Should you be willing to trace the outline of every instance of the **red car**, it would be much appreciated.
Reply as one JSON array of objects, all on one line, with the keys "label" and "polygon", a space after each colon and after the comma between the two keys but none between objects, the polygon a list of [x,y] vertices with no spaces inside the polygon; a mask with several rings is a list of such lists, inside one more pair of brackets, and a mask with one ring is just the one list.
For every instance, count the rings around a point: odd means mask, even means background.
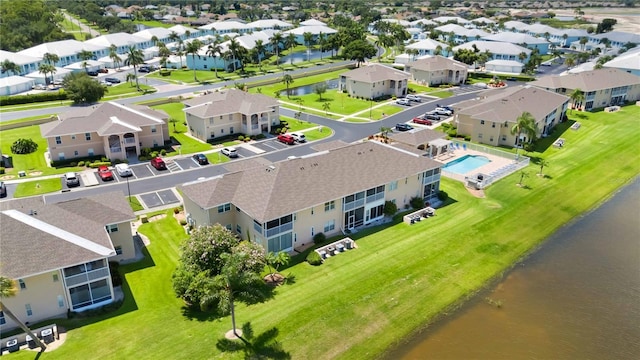
[{"label": "red car", "polygon": [[432,121],[425,119],[424,119],[420,117],[416,117],[411,121],[414,123],[425,125],[432,125]]},{"label": "red car", "polygon": [[98,167],[98,174],[100,178],[104,181],[113,180],[113,176],[112,172],[107,166],[103,165]]},{"label": "red car", "polygon": [[278,135],[277,140],[281,142],[289,145],[293,145],[295,142],[295,140],[291,135],[287,134],[280,134],[282,135]]},{"label": "red car", "polygon": [[167,169],[166,166],[166,165],[162,158],[158,157],[156,157],[150,160],[151,165],[158,170],[163,170]]}]

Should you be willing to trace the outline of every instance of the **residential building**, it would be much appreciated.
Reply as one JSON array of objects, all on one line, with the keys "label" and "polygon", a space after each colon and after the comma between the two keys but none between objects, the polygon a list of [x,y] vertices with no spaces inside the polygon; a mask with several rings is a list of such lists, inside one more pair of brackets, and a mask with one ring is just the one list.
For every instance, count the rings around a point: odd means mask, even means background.
[{"label": "residential building", "polygon": [[225,21],[219,21],[215,22],[205,25],[199,27],[198,29],[203,32],[207,34],[216,35],[222,35],[241,34],[248,33],[254,30],[253,27],[243,22],[232,20]]},{"label": "residential building", "polygon": [[536,137],[547,136],[562,119],[568,105],[569,100],[567,96],[558,94],[531,86],[526,85],[497,90],[488,90],[482,93],[476,98],[458,103],[454,107],[456,111],[454,117],[457,127],[458,134],[472,137],[470,141],[497,146],[515,146],[531,141],[526,134],[521,134],[520,139],[510,132],[517,118],[527,111],[534,117],[538,130]]},{"label": "residential building", "polygon": [[506,21],[502,26],[505,30],[513,32],[525,32],[527,28],[529,25],[520,21]]},{"label": "residential building", "polygon": [[259,243],[269,252],[290,251],[312,242],[314,236],[319,233],[330,236],[374,222],[384,217],[383,210],[386,201],[394,202],[400,209],[406,207],[413,197],[423,198],[427,202],[435,202],[440,186],[440,164],[426,157],[373,141],[349,144],[303,157],[267,164],[250,165],[251,159],[239,170],[217,177],[185,184],[179,187],[183,194],[185,211],[196,226],[206,226],[218,223],[237,233],[239,237]]},{"label": "residential building", "polygon": [[444,41],[452,41],[458,44],[461,44],[471,40],[478,40],[490,34],[482,30],[473,28],[469,29],[459,25],[451,23],[445,25],[434,28],[442,33],[440,39]]},{"label": "residential building", "polygon": [[63,160],[98,155],[102,155],[112,160],[118,159],[135,158],[141,154],[140,148],[147,148],[162,147],[170,138],[167,124],[168,116],[163,112],[154,110],[144,106],[134,105],[125,106],[114,102],[107,102],[68,111],[58,115],[56,121],[51,122],[40,125],[42,136],[46,139],[51,160]]},{"label": "residential building", "polygon": [[301,26],[326,26],[327,24],[323,22],[316,19],[308,19],[310,20],[303,21],[298,24]]},{"label": "residential building", "polygon": [[524,67],[524,64],[520,62],[512,60],[491,60],[485,63],[485,70],[490,73],[515,74],[521,74]]},{"label": "residential building", "polygon": [[42,61],[42,57],[34,57],[26,55],[20,55],[8,51],[0,50],[0,63],[1,63],[7,60],[17,65],[20,69],[19,73],[14,73],[10,71],[0,73],[0,78],[23,75],[36,71],[38,71],[39,65]]},{"label": "residential building", "polygon": [[583,110],[591,110],[612,105],[617,105],[640,100],[640,77],[615,68],[604,68],[595,70],[587,71],[561,76],[546,76],[529,83],[533,86],[569,96],[574,90],[578,89],[582,91],[585,98],[583,102],[572,104],[572,107]]},{"label": "residential building", "polygon": [[[104,47],[108,49],[113,45],[117,48],[116,52],[119,54],[127,54],[129,47],[134,47],[141,50],[151,47],[154,45],[150,38],[149,39],[131,34],[121,32],[117,33],[103,35],[87,40],[83,43]],[[102,56],[109,56],[108,52]]]},{"label": "residential building", "polygon": [[[59,61],[53,65],[57,67],[63,67],[83,60],[78,57],[79,52],[88,51],[93,53],[93,59],[95,59],[109,55],[109,50],[108,46],[87,41],[83,42],[70,39],[40,44],[23,50],[16,53],[18,57],[26,56],[30,58],[34,58],[43,59],[45,53],[58,55]],[[25,71],[34,70],[32,71],[38,71],[37,65],[34,69],[33,68],[25,69]]]},{"label": "residential building", "polygon": [[[524,64],[526,64],[532,51],[529,49],[514,44],[502,42],[488,41],[473,41],[454,47],[453,50],[455,52],[461,49],[466,49],[476,51],[476,49],[481,52],[489,52],[491,56],[491,60],[509,60],[518,61]],[[526,56],[524,59],[520,58],[520,54],[524,53]]]},{"label": "residential building", "polygon": [[[46,203],[42,197],[36,197],[0,202],[0,235],[0,274],[16,281],[18,289],[16,296],[2,299],[3,303],[24,323],[36,323],[50,318],[66,316],[68,311],[78,312],[98,307],[113,302],[115,297],[108,261],[133,260],[136,254],[130,223],[135,217],[124,195],[118,191],[56,203]],[[0,312],[0,333],[18,326]]]},{"label": "residential building", "polygon": [[435,22],[443,24],[448,23],[455,23],[463,25],[468,24],[470,24],[470,21],[465,19],[461,17],[451,16],[442,16],[431,19]]},{"label": "residential building", "polygon": [[280,125],[279,112],[279,103],[276,99],[260,94],[252,94],[236,89],[229,89],[224,91],[216,91],[209,94],[184,101],[187,124],[191,135],[203,141],[217,137],[225,136],[234,134],[255,135],[271,131],[272,126]]},{"label": "residential building", "polygon": [[36,82],[32,79],[20,76],[9,76],[0,78],[0,96],[7,96],[24,92],[30,91],[35,83]]},{"label": "residential building", "polygon": [[537,49],[540,55],[544,55],[548,54],[550,42],[542,38],[535,37],[524,33],[503,32],[499,32],[501,33],[492,34],[483,37],[482,40],[491,41],[502,42],[514,44],[527,48],[532,50]]},{"label": "residential building", "polygon": [[418,52],[417,56],[432,55],[448,55],[446,51],[448,45],[438,41],[428,38],[423,40],[416,42],[406,46],[404,50],[415,50]]},{"label": "residential building", "polygon": [[616,68],[640,77],[640,45],[628,51],[605,63],[602,67],[609,68]]},{"label": "residential building", "polygon": [[467,65],[461,62],[438,55],[436,56],[421,59],[408,63],[405,67],[405,71],[411,74],[411,79],[421,84],[432,86],[436,86],[442,84],[450,84],[455,85],[464,83],[468,74],[468,69]]},{"label": "residential building", "polygon": [[304,38],[304,34],[308,33],[312,34],[313,42],[316,43],[321,35],[325,37],[337,33],[338,31],[329,27],[321,25],[309,25],[305,26],[301,26],[290,30],[283,31],[282,33],[285,38],[290,34],[294,34],[296,37],[296,42],[299,44],[305,44]]},{"label": "residential building", "polygon": [[577,41],[571,44],[573,46],[578,49],[589,51],[597,47],[603,48],[609,47],[619,49],[628,43],[635,44],[640,44],[640,34],[617,31],[613,31],[604,33],[588,35],[588,41],[584,46]]},{"label": "residential building", "polygon": [[375,99],[387,96],[403,96],[407,94],[408,88],[408,81],[411,75],[409,73],[402,71],[383,65],[374,63],[367,66],[361,67],[347,72],[340,75],[339,89],[354,97],[359,97],[367,99]]},{"label": "residential building", "polygon": [[288,29],[294,26],[290,23],[276,19],[260,19],[246,24],[254,30],[252,31],[273,30],[283,30]]}]

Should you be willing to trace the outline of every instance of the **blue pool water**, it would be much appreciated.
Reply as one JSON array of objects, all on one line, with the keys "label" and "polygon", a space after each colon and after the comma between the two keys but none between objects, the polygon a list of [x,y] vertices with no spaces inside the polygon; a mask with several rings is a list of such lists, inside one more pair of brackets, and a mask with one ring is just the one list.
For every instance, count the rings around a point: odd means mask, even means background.
[{"label": "blue pool water", "polygon": [[487,157],[479,155],[466,155],[462,157],[448,163],[443,166],[443,170],[458,174],[465,174],[472,171],[477,168],[491,162]]}]

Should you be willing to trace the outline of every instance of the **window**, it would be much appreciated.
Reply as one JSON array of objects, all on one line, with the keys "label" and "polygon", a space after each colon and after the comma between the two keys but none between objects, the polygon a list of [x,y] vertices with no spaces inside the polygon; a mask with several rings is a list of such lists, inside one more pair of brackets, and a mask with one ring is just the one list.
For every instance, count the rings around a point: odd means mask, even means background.
[{"label": "window", "polygon": [[484,138],[483,137],[483,136],[480,132],[478,135],[479,140],[480,139]]},{"label": "window", "polygon": [[74,152],[74,156],[78,156],[79,154],[79,153],[76,149]]},{"label": "window", "polygon": [[85,133],[85,137],[86,141],[90,141],[91,139],[91,133]]},{"label": "window", "polygon": [[19,279],[18,282],[19,282],[19,286],[21,290],[25,290],[26,289],[26,285],[24,281],[25,280]]},{"label": "window", "polygon": [[115,247],[116,255],[122,255],[123,253],[122,246],[117,246]]},{"label": "window", "polygon": [[230,211],[231,207],[230,208],[230,203],[229,203],[222,205],[218,206],[218,213],[223,213],[229,211]]},{"label": "window", "polygon": [[503,135],[502,137],[502,141],[506,141],[507,139],[506,135]]},{"label": "window", "polygon": [[53,278],[53,282],[57,282],[59,281],[59,277],[58,273],[54,273],[52,276]]},{"label": "window", "polygon": [[71,140],[75,140],[76,139],[76,135],[74,134],[71,135]]},{"label": "window", "polygon": [[311,215],[314,215],[314,209],[312,206],[311,211]]},{"label": "window", "polygon": [[209,120],[209,125],[214,125],[214,120],[215,119],[211,118]]},{"label": "window", "polygon": [[232,229],[232,225],[230,224],[228,224],[225,226],[227,230],[231,231]]},{"label": "window", "polygon": [[325,223],[324,228],[324,232],[327,233],[334,230],[335,228],[335,220],[331,220]]},{"label": "window", "polygon": [[492,122],[492,128],[495,128],[496,126],[495,122]]},{"label": "window", "polygon": [[230,134],[234,134],[234,127],[230,127]]},{"label": "window", "polygon": [[94,156],[94,150],[93,148],[89,148],[88,151],[88,156]]},{"label": "window", "polygon": [[314,234],[314,227],[312,227],[310,228],[311,232],[311,235],[313,238]]},{"label": "window", "polygon": [[398,181],[394,181],[389,184],[389,190],[392,191],[397,189],[398,185]]},{"label": "window", "polygon": [[118,232],[118,225],[116,224],[111,224],[113,225],[108,225],[105,227],[108,233],[111,233]]},{"label": "window", "polygon": [[241,209],[240,208],[236,206],[236,208],[237,212],[241,212]]},{"label": "window", "polygon": [[493,142],[494,140],[493,136],[490,137],[490,142]]},{"label": "window", "polygon": [[32,316],[33,314],[32,309],[30,304],[25,304],[25,307],[27,316]]},{"label": "window", "polygon": [[60,308],[64,307],[64,299],[62,295],[58,295],[57,297],[58,305]]},{"label": "window", "polygon": [[157,131],[157,129],[155,125],[151,125],[150,127],[151,131],[151,133],[156,133]]},{"label": "window", "polygon": [[242,229],[240,225],[238,223],[236,226],[236,231],[238,234],[242,234]]},{"label": "window", "polygon": [[6,324],[6,322],[3,311],[0,311],[0,325],[2,325]]},{"label": "window", "polygon": [[326,202],[324,205],[325,212],[327,212],[335,209],[335,201],[329,201],[331,202]]},{"label": "window", "polygon": [[228,120],[231,121],[233,121],[233,114],[229,114],[228,116]]},{"label": "window", "polygon": [[62,144],[61,138],[60,136],[56,136],[55,139],[56,144],[58,145]]},{"label": "window", "polygon": [[221,129],[220,132],[222,134],[224,134],[224,129]]}]

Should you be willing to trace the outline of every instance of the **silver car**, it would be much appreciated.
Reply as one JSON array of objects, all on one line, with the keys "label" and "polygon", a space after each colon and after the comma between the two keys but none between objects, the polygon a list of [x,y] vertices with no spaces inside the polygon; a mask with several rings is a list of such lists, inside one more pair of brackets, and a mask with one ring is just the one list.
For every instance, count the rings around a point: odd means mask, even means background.
[{"label": "silver car", "polygon": [[80,181],[75,172],[67,172],[69,173],[65,173],[64,177],[66,182],[67,187],[73,187],[78,186],[80,185]]},{"label": "silver car", "polygon": [[128,177],[133,175],[133,173],[131,169],[128,164],[125,163],[115,164],[116,173],[117,172],[119,176],[124,177]]}]

